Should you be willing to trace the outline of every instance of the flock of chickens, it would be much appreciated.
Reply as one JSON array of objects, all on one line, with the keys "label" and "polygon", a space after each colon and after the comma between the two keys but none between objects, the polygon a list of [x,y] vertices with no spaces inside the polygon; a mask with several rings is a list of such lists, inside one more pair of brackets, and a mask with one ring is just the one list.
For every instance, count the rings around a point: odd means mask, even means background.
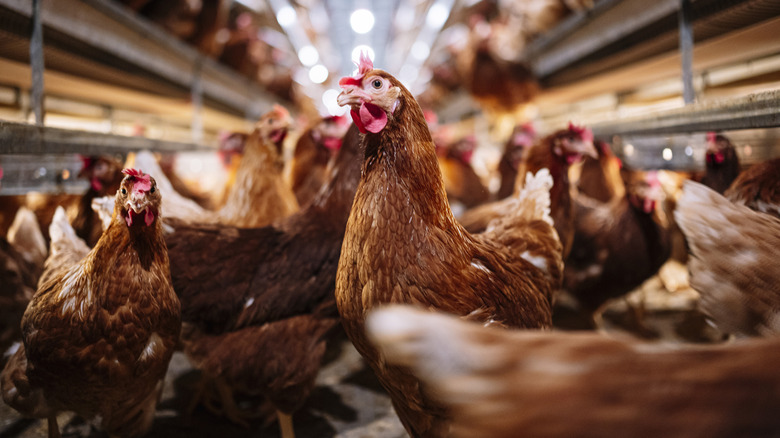
[{"label": "flock of chickens", "polygon": [[[126,167],[109,157],[86,159],[83,174],[92,181],[89,191],[72,203],[70,217],[62,207],[46,220],[49,250],[32,214],[22,207],[1,246],[4,261],[0,345],[7,353],[1,379],[3,401],[27,417],[47,418],[50,438],[59,436],[56,413],[72,410],[112,436],[140,436],[150,429],[167,367],[174,351],[183,351],[203,376],[189,409],[202,403],[242,425],[251,417],[235,402],[238,394],[258,397],[278,418],[283,437],[294,436],[292,415],[307,400],[330,342],[344,332],[384,386],[405,429],[412,437],[609,436],[776,436],[779,430],[780,380],[772,370],[780,304],[776,250],[780,245],[780,159],[735,172],[733,148],[724,136],[712,136],[705,184],[685,180],[679,199],[668,199],[656,172],[629,170],[587,128],[571,125],[538,140],[530,126],[519,126],[508,141],[501,165],[501,196],[486,193],[476,202],[471,184],[452,184],[468,172],[473,143],[450,148],[436,142],[421,107],[400,82],[362,57],[355,76],[342,78],[339,104],[350,108],[352,123],[326,117],[300,136],[287,180],[280,152],[291,118],[283,107],[270,110],[243,141],[243,153],[218,208],[207,208],[180,193],[151,154],[139,152]],[[692,286],[701,294],[700,309],[724,332],[753,339],[708,346],[666,345],[592,332],[565,332],[564,310],[578,314],[577,328],[597,328],[603,304],[636,288],[673,255],[675,226],[684,232]],[[468,204],[457,218],[450,205]]]}]

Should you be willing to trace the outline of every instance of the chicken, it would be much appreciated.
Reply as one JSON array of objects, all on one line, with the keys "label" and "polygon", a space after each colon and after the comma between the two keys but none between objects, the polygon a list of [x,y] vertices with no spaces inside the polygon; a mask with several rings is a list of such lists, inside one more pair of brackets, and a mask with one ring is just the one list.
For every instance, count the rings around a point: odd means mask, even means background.
[{"label": "chicken", "polygon": [[437,147],[438,158],[450,206],[461,205],[465,208],[471,208],[486,202],[491,194],[471,165],[471,159],[477,147],[476,138],[471,134],[448,145]]},{"label": "chicken", "polygon": [[527,178],[527,187],[512,198],[512,209],[481,235],[470,235],[455,219],[448,204],[441,173],[437,165],[434,145],[421,108],[406,88],[386,71],[374,70],[371,60],[363,54],[356,76],[341,78],[338,104],[351,107],[351,116],[363,134],[362,141],[365,146],[362,174],[347,225],[336,281],[336,301],[345,331],[357,350],[367,361],[391,396],[396,412],[412,437],[445,435],[449,419],[445,409],[433,401],[422,391],[416,378],[405,370],[385,364],[367,338],[364,329],[366,313],[384,303],[413,303],[446,311],[487,323],[512,327],[545,328],[550,326],[552,292],[559,286],[562,265],[560,245],[549,218],[549,189],[553,185],[548,171]]},{"label": "chicken", "polygon": [[[777,256],[777,250],[780,246],[780,219],[770,214],[754,211],[743,205],[735,204],[707,187],[692,181],[686,181],[675,214],[676,221],[685,234],[691,253],[688,263],[691,286],[701,294],[700,307],[722,331],[742,336],[772,335],[780,334],[778,311],[780,304],[780,266]],[[765,176],[776,179],[777,173],[771,174]]]},{"label": "chicken", "polygon": [[780,217],[780,158],[775,158],[752,166],[738,176],[724,194],[732,202],[749,207],[753,210]]},{"label": "chicken", "polygon": [[34,214],[24,206],[17,211],[14,221],[11,226],[7,238],[0,238],[0,299],[0,354],[7,351],[10,346],[21,339],[21,319],[29,301],[35,292],[46,254],[46,249],[44,239]]},{"label": "chicken", "polygon": [[174,287],[181,299],[186,329],[183,333],[183,348],[195,366],[210,380],[215,382],[221,395],[222,408],[231,420],[242,423],[246,415],[236,410],[230,392],[239,391],[265,395],[278,411],[284,430],[292,428],[290,415],[301,407],[313,388],[327,340],[338,323],[334,294],[336,270],[347,220],[360,174],[360,154],[357,130],[353,128],[347,135],[329,173],[330,179],[314,200],[302,210],[272,226],[251,229],[172,222],[176,231],[167,237],[171,261]]},{"label": "chicken", "polygon": [[290,176],[292,189],[300,206],[306,206],[314,199],[326,181],[328,164],[341,148],[342,140],[349,126],[348,120],[344,116],[324,117],[300,136],[296,145],[291,163]]},{"label": "chicken", "polygon": [[249,136],[238,168],[233,186],[228,194],[225,203],[215,215],[215,220],[220,223],[240,227],[261,227],[299,211],[299,206],[294,194],[283,178],[283,161],[281,157],[282,143],[286,137],[290,124],[290,113],[283,107],[274,104],[272,110],[262,116],[255,126],[254,132]]},{"label": "chicken", "polygon": [[706,155],[706,170],[701,182],[721,194],[728,188],[740,172],[740,163],[734,146],[728,138],[722,135],[710,131],[707,136],[708,145]]},{"label": "chicken", "polygon": [[663,192],[655,172],[630,171],[625,195],[608,203],[600,203],[581,197],[575,199],[575,233],[571,253],[565,261],[563,288],[575,298],[586,318],[592,315],[609,299],[620,297],[638,286],[657,271],[670,255],[671,244],[669,231],[659,215],[660,204],[663,200]]},{"label": "chicken", "polygon": [[608,144],[602,141],[597,141],[594,143],[598,156],[598,160],[591,157],[584,157],[582,164],[579,169],[579,174],[576,180],[577,192],[578,197],[584,195],[596,201],[604,203],[623,197],[625,194],[625,186],[621,176],[622,161],[613,154]]},{"label": "chicken", "polygon": [[426,386],[453,413],[452,438],[565,437],[595,437],[618,436],[645,437],[737,436],[774,437],[780,429],[780,418],[775,414],[780,405],[780,379],[774,367],[775,354],[779,360],[780,339],[759,340],[703,347],[681,348],[676,345],[642,342],[631,339],[617,339],[594,333],[534,332],[500,330],[462,321],[455,317],[397,306],[380,310],[369,316],[368,333],[390,364],[410,367]]},{"label": "chicken", "polygon": [[190,199],[185,198],[175,191],[171,183],[165,176],[153,155],[147,152],[140,153],[127,162],[157,177],[159,186],[166,192],[165,204],[166,218],[175,218],[203,223],[218,223],[242,227],[258,227],[267,225],[275,221],[288,216],[298,210],[298,205],[293,192],[285,182],[283,176],[283,164],[280,157],[281,144],[286,136],[290,121],[289,114],[283,107],[275,105],[273,109],[261,117],[248,139],[236,173],[235,180],[228,193],[225,203],[218,211],[212,212],[204,209]]},{"label": "chicken", "polygon": [[496,199],[503,199],[509,196],[513,193],[517,179],[518,170],[527,152],[533,145],[535,140],[536,132],[532,123],[529,122],[515,127],[512,134],[506,142],[504,148],[501,158],[498,165],[498,171],[500,175],[500,186],[496,195]]},{"label": "chicken", "polygon": [[[554,183],[551,193],[551,212],[557,232],[562,243],[564,260],[568,255],[574,238],[574,222],[572,188],[570,184],[568,173],[570,165],[578,161],[584,156],[597,157],[592,141],[594,137],[589,129],[576,126],[570,123],[567,129],[561,129],[549,135],[541,140],[529,150],[518,172],[518,176],[525,176],[527,172],[534,173],[543,168],[548,168],[551,172]],[[459,217],[459,221],[469,232],[476,233],[483,231],[494,218],[506,215],[509,201],[503,200],[482,205],[467,211]],[[515,191],[522,189],[522,178],[517,179]]]},{"label": "chicken", "polygon": [[22,319],[23,344],[10,359],[0,376],[3,400],[25,416],[48,418],[49,437],[59,436],[56,415],[62,411],[73,411],[85,418],[94,418],[102,429],[112,435],[135,436],[143,434],[150,427],[167,367],[178,339],[181,324],[179,303],[171,285],[167,253],[160,219],[160,193],[153,178],[135,169],[124,169],[126,175],[117,194],[113,221],[87,256],[73,266],[58,266],[58,271],[40,284]]},{"label": "chicken", "polygon": [[92,200],[96,198],[109,195],[114,196],[119,187],[124,175],[121,173],[123,164],[111,156],[98,156],[96,157],[83,157],[84,166],[79,173],[79,177],[86,178],[90,181],[90,187],[79,201],[76,216],[72,219],[71,223],[77,235],[86,241],[87,245],[94,246],[103,231],[100,221],[96,213],[91,208]]}]

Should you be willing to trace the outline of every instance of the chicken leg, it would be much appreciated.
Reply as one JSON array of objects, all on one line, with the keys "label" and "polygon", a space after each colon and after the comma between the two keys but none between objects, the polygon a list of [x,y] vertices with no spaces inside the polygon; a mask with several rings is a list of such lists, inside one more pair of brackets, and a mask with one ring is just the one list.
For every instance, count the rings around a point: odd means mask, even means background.
[{"label": "chicken leg", "polygon": [[295,438],[294,428],[293,427],[292,418],[291,414],[287,414],[281,411],[277,410],[277,414],[281,433],[281,438]]},{"label": "chicken leg", "polygon": [[47,417],[48,431],[48,438],[61,438],[61,437],[55,414],[52,414]]}]

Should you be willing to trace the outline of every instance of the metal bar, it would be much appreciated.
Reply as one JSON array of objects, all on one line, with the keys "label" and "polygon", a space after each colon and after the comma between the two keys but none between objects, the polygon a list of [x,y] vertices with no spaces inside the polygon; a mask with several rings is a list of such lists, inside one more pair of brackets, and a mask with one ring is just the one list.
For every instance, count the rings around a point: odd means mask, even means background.
[{"label": "metal bar", "polygon": [[201,151],[212,151],[215,149],[201,145],[153,139],[142,137],[130,137],[99,133],[38,126],[20,123],[8,122],[0,120],[0,154],[52,154],[69,153],[92,154],[108,154],[142,150],[146,149],[162,152]]},{"label": "metal bar", "polygon": [[35,124],[42,127],[44,123],[44,63],[43,40],[43,34],[41,14],[41,2],[44,0],[32,0],[32,26],[29,51],[32,77],[31,90],[31,103],[35,117]]},{"label": "metal bar", "polygon": [[201,143],[204,135],[203,130],[203,98],[202,75],[202,67],[201,58],[199,57],[195,62],[193,66],[193,79],[191,89],[192,111],[192,121],[191,125],[192,139],[194,143]]},{"label": "metal bar", "polygon": [[[542,78],[550,75],[586,58],[598,50],[666,17],[674,16],[680,0],[658,0],[650,2],[643,0],[625,0],[617,2],[611,1],[587,15],[578,16],[572,19],[580,21],[576,25],[569,23],[564,25],[559,32],[568,31],[563,35],[555,35],[538,43],[529,46],[526,58],[530,63],[535,74]],[[569,29],[576,26],[574,30]]]},{"label": "metal bar", "polygon": [[592,130],[596,136],[606,137],[614,135],[643,135],[684,133],[727,130],[758,129],[780,127],[780,90],[774,90],[722,101],[703,103],[694,103],[678,109],[663,112],[647,117],[620,119],[593,125]]},{"label": "metal bar", "polygon": [[[137,74],[144,74],[153,79],[178,86],[185,91],[190,89],[192,82],[192,65],[200,55],[197,50],[167,33],[162,28],[133,13],[118,2],[110,0],[38,0],[42,2],[42,24],[46,30],[54,30],[52,39],[60,35],[77,41],[95,50],[95,62],[106,62],[104,58],[114,57],[137,68]],[[212,59],[204,58],[202,62],[202,85],[205,102],[212,101],[226,106],[238,114],[246,113],[248,107],[250,114],[260,114],[275,102],[291,107],[290,103],[272,96],[258,84]],[[29,7],[24,7],[23,0],[0,0],[0,6],[31,18]],[[85,56],[83,52],[74,54],[80,56]]]},{"label": "metal bar", "polygon": [[692,23],[691,20],[691,7],[690,0],[680,0],[680,6],[678,15],[679,23],[679,41],[681,61],[681,66],[683,89],[683,98],[685,103],[689,104],[693,103],[695,99],[693,79],[693,48],[694,44]]}]

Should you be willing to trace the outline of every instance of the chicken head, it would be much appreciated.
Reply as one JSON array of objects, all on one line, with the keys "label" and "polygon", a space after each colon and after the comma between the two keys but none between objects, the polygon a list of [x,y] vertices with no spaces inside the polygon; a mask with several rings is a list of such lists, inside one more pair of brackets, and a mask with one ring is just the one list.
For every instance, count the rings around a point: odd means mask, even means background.
[{"label": "chicken head", "polygon": [[277,104],[273,104],[273,109],[261,117],[254,127],[259,134],[260,138],[268,140],[277,147],[277,151],[281,151],[282,144],[288,132],[291,122],[291,118],[287,109]]},{"label": "chicken head", "polygon": [[342,78],[338,83],[343,90],[336,100],[340,106],[349,105],[351,109],[350,114],[361,133],[377,133],[383,130],[392,116],[398,108],[400,100],[401,90],[394,82],[393,78],[382,71],[373,69],[373,62],[362,52],[358,67],[358,71],[355,76]]},{"label": "chicken head", "polygon": [[583,156],[588,156],[597,159],[598,155],[593,143],[593,134],[590,129],[569,123],[568,128],[559,132],[553,140],[554,143],[553,150],[555,154],[565,159],[568,164],[572,164],[581,160]]},{"label": "chicken head", "polygon": [[153,177],[136,169],[126,168],[122,172],[126,175],[121,184],[116,196],[115,211],[115,216],[123,218],[129,227],[143,223],[147,227],[152,225],[160,212],[161,197],[159,192],[156,188],[156,183]]}]

